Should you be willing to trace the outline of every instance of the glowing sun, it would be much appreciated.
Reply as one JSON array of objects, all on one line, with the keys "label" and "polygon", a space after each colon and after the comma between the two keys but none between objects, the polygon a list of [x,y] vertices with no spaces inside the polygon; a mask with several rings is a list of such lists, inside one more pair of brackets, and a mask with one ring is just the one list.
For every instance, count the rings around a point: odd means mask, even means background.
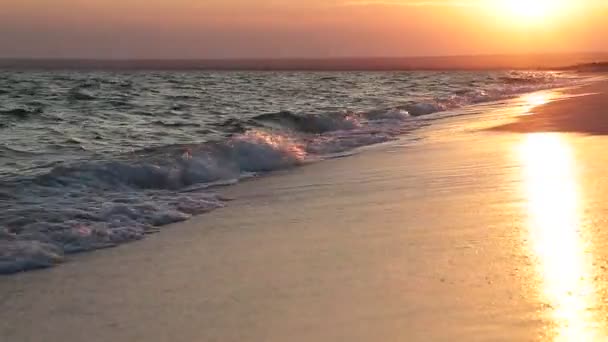
[{"label": "glowing sun", "polygon": [[506,0],[505,3],[506,10],[519,17],[526,18],[539,18],[544,16],[548,14],[548,12],[552,10],[552,0],[538,0],[534,1],[522,0]]},{"label": "glowing sun", "polygon": [[525,24],[546,22],[548,20],[564,12],[566,6],[565,5],[568,0],[497,0],[498,4],[497,10],[499,10],[501,14]]}]

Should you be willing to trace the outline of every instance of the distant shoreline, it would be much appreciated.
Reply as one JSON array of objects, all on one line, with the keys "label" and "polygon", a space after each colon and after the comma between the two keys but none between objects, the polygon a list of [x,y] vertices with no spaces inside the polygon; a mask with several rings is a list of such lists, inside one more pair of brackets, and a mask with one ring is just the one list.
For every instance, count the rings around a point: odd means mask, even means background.
[{"label": "distant shoreline", "polygon": [[115,59],[56,59],[0,58],[0,70],[107,70],[111,71],[140,70],[156,70],[179,71],[197,70],[236,71],[406,71],[423,70],[438,71],[457,70],[464,71],[487,70],[535,70],[576,69],[578,65],[594,66],[599,65],[608,70],[607,65],[597,62],[608,61],[608,53],[583,53],[579,54],[546,54],[524,55],[496,55],[417,57],[343,58],[331,58],[325,59],[315,58],[257,59],[185,59],[181,60],[143,59]]}]

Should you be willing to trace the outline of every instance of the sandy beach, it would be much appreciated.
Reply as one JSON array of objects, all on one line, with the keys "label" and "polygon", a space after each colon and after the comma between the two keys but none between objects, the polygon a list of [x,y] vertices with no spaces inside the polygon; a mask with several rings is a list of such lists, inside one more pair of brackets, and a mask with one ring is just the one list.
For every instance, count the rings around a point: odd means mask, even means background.
[{"label": "sandy beach", "polygon": [[217,190],[233,200],[226,207],[169,228],[140,242],[73,257],[57,268],[0,277],[0,337],[6,342],[125,341],[452,341],[600,341],[608,337],[608,214],[608,177],[604,169],[608,162],[608,84],[604,82],[572,90],[546,92],[471,109],[468,115],[445,119],[418,131],[403,141],[369,148],[355,155],[308,165]]}]

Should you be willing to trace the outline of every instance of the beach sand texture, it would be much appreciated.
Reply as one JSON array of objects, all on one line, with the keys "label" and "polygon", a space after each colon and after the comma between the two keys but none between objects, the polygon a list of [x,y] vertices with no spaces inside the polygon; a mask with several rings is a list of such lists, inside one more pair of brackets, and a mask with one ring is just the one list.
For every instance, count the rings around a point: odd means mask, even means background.
[{"label": "beach sand texture", "polygon": [[[79,256],[60,267],[0,278],[0,335],[3,341],[159,341],[412,341],[485,340],[528,341],[541,340],[600,341],[608,337],[608,201],[607,153],[608,149],[608,84],[600,83],[565,93],[593,95],[566,97],[559,92],[543,92],[511,102],[484,106],[474,114],[446,119],[414,134],[422,139],[374,147],[353,156],[314,164],[219,190],[235,200],[225,207],[130,245]],[[563,99],[542,106],[550,98]]]}]

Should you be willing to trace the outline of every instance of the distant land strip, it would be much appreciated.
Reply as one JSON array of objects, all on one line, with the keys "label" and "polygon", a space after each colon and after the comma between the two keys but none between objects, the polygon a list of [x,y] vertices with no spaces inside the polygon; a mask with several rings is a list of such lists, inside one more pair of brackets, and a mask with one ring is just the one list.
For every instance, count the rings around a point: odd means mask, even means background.
[{"label": "distant land strip", "polygon": [[160,59],[45,59],[23,58],[0,59],[0,69],[9,70],[240,70],[263,71],[353,71],[438,70],[486,70],[529,69],[538,70],[561,69],[575,70],[580,68],[584,71],[604,71],[608,69],[608,53],[581,53],[579,54],[545,54],[523,55],[483,55],[461,56],[418,57],[344,58],[296,58],[274,59],[187,59],[180,60]]}]

